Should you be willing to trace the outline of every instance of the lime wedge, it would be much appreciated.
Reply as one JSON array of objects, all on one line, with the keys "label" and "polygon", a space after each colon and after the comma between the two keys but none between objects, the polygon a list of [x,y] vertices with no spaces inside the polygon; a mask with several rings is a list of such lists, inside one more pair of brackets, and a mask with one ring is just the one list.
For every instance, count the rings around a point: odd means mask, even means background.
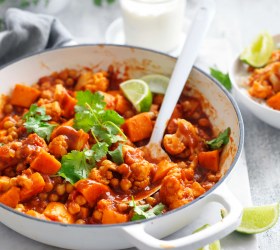
[{"label": "lime wedge", "polygon": [[169,78],[163,75],[157,74],[150,74],[142,77],[141,80],[143,80],[148,84],[151,91],[151,92],[159,94],[165,94],[166,90],[170,80]]},{"label": "lime wedge", "polygon": [[120,83],[120,88],[123,92],[126,97],[133,105],[138,112],[144,112],[149,111],[152,103],[152,95],[150,89],[148,85],[145,81],[138,79],[133,79]]},{"label": "lime wedge", "polygon": [[251,66],[256,67],[260,67],[264,66],[268,62],[271,55],[274,49],[274,42],[272,36],[266,32],[264,32],[257,37],[249,47],[245,48],[245,50],[241,53],[240,58],[243,62],[248,64]]},{"label": "lime wedge", "polygon": [[244,208],[243,213],[241,225],[235,230],[241,233],[250,234],[254,234],[263,232],[269,229],[274,225],[275,225],[278,219],[279,215],[279,203],[276,203],[269,205],[252,207]]},{"label": "lime wedge", "polygon": [[[199,250],[221,250],[220,242],[221,241],[218,240],[214,241],[214,242],[203,247],[198,249]],[[196,233],[205,229],[211,226],[208,224],[206,224],[201,227],[195,230],[193,233]]]}]

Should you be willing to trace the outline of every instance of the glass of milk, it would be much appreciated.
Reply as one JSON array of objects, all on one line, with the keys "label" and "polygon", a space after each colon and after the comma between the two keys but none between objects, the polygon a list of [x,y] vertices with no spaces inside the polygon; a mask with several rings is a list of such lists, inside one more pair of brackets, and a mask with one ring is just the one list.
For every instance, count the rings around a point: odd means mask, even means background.
[{"label": "glass of milk", "polygon": [[179,45],[183,26],[186,4],[186,0],[121,0],[120,3],[122,16],[123,20],[125,40],[126,44],[138,46],[157,50],[167,52],[174,50]]}]

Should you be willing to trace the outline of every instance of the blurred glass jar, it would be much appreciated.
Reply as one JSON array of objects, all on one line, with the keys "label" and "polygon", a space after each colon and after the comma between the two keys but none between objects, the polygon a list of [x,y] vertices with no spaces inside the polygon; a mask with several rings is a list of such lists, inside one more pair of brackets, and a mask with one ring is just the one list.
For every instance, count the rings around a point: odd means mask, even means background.
[{"label": "blurred glass jar", "polygon": [[180,42],[181,34],[182,33],[186,4],[186,0],[121,0],[121,10],[123,21],[125,38],[126,44],[149,48],[161,51],[168,52],[176,48]]}]

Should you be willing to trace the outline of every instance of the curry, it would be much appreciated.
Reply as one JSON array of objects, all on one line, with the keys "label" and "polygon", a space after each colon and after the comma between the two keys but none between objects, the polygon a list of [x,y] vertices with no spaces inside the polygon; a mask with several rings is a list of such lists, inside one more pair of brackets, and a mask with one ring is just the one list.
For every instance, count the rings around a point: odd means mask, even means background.
[{"label": "curry", "polygon": [[[228,128],[217,136],[208,117],[202,109],[201,100],[189,95],[188,85],[184,90],[168,124],[161,145],[171,158],[157,163],[151,162],[140,147],[148,142],[164,96],[160,94],[153,94],[152,104],[147,112],[138,112],[125,96],[119,87],[120,82],[127,79],[120,79],[111,67],[106,71],[97,71],[89,68],[77,69],[66,69],[41,78],[32,87],[22,83],[16,84],[9,97],[2,95],[0,105],[0,202],[23,213],[41,219],[71,224],[112,224],[150,218],[187,204],[203,194],[217,183],[221,177],[219,166],[220,155],[230,136],[230,129]],[[160,183],[161,189],[147,196],[146,194]]]}]

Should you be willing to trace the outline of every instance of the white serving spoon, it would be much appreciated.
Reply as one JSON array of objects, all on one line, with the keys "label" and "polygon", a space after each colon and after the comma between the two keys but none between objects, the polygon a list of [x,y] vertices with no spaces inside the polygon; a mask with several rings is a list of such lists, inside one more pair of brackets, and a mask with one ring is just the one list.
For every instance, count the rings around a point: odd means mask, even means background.
[{"label": "white serving spoon", "polygon": [[164,98],[163,102],[154,127],[149,143],[142,148],[147,158],[151,161],[156,163],[164,159],[169,159],[169,157],[165,151],[161,148],[161,142],[168,122],[172,114],[183,89],[196,59],[200,48],[215,13],[215,2],[212,0],[203,0],[199,8],[193,21],[186,39],[181,53],[177,61],[174,69],[167,89]]},{"label": "white serving spoon", "polygon": [[[155,163],[165,159],[169,160],[169,155],[161,148],[161,142],[168,122],[172,114],[176,104],[180,96],[184,86],[196,59],[200,47],[215,13],[215,2],[212,0],[204,0],[199,8],[193,21],[185,42],[181,53],[177,61],[174,69],[158,116],[149,142],[147,145],[142,147],[142,149],[145,153],[146,158]],[[135,194],[133,197],[135,201],[141,200],[146,198],[157,192],[161,188],[161,183],[159,180],[156,186],[152,187],[144,193]],[[124,202],[130,202],[132,195],[127,196],[121,196],[118,200]]]}]

